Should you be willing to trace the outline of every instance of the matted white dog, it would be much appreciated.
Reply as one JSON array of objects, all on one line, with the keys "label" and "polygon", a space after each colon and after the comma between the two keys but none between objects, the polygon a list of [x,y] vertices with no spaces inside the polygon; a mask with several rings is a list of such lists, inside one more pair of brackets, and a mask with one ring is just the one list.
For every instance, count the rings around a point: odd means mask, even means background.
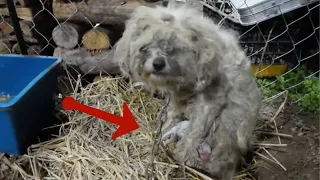
[{"label": "matted white dog", "polygon": [[176,142],[176,147],[173,153],[176,160],[195,168],[209,173],[213,176],[223,180],[231,180],[241,157],[248,151],[261,103],[261,94],[252,76],[250,62],[246,55],[239,45],[235,33],[229,30],[223,29],[197,11],[184,6],[178,8],[169,3],[168,7],[159,7],[151,8],[142,6],[135,9],[131,17],[126,23],[126,29],[116,46],[115,58],[119,61],[123,74],[134,82],[143,82],[147,87],[161,91],[169,91],[171,96],[168,112],[168,118],[162,130],[163,134],[162,139],[166,144]]}]

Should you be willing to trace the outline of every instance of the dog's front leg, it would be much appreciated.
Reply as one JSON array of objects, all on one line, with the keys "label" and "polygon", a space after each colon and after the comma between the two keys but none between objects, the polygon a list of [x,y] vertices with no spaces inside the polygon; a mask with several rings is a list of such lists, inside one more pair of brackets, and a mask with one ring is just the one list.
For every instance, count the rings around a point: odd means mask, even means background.
[{"label": "dog's front leg", "polygon": [[[167,116],[161,129],[162,136],[161,139],[167,139],[169,134],[173,134],[171,133],[167,133],[168,131],[172,132],[176,131],[177,128],[182,129],[180,128],[178,128],[179,126],[176,125],[187,119],[184,116],[184,107],[182,103],[178,103],[173,99],[169,104],[167,112]],[[174,140],[169,140],[175,142],[176,140],[172,139]],[[177,126],[174,130],[173,128]],[[175,138],[174,136],[171,138]],[[182,128],[183,129],[183,126]]]}]

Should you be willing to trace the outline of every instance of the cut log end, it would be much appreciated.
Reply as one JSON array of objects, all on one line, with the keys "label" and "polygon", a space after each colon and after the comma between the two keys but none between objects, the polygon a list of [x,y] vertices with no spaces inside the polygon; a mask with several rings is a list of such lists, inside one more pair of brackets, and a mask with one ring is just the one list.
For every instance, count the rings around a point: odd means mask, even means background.
[{"label": "cut log end", "polygon": [[3,41],[1,42],[0,40],[0,54],[11,54],[11,44],[9,42]]},{"label": "cut log end", "polygon": [[[41,50],[40,46],[36,45],[31,45],[33,46],[29,46],[27,50],[27,54],[30,55],[40,55]],[[12,48],[12,53],[18,54],[22,54],[20,47],[18,43],[17,43],[13,45]]]},{"label": "cut log end", "polygon": [[2,32],[10,34],[10,33],[14,32],[14,30],[12,26],[12,25],[5,21],[4,21],[0,23],[0,29]]},{"label": "cut log end", "polygon": [[78,44],[79,40],[79,28],[77,25],[69,23],[66,23],[58,25],[53,29],[52,33],[52,37],[55,43],[60,47],[67,49],[73,49]]},{"label": "cut log end", "polygon": [[95,28],[88,31],[83,35],[82,40],[83,46],[90,50],[96,50],[107,49],[109,48],[111,44],[109,36],[110,32],[109,34],[108,30],[101,28],[97,27],[99,28]]}]

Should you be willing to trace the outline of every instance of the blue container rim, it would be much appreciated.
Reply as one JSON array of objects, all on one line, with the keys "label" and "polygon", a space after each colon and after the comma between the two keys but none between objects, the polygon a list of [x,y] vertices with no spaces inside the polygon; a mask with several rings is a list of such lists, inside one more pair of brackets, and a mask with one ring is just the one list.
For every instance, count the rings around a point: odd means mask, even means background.
[{"label": "blue container rim", "polygon": [[1,56],[0,54],[0,58],[5,56],[6,57],[7,57],[26,58],[24,57],[33,58],[38,58],[51,59],[55,59],[57,60],[48,67],[42,71],[34,78],[28,84],[24,89],[17,94],[17,96],[16,96],[8,102],[4,103],[0,103],[0,108],[9,108],[14,105],[17,101],[27,93],[31,88],[37,82],[47,73],[61,62],[62,60],[61,58],[52,56],[45,56],[37,55],[39,56],[26,55],[8,54],[2,54]]}]

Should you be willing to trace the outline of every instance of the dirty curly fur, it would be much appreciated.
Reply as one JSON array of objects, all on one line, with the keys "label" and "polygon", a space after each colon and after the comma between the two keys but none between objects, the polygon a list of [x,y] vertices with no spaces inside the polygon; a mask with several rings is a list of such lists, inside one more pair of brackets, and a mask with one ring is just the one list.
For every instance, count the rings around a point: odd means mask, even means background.
[{"label": "dirty curly fur", "polygon": [[[231,180],[240,159],[250,149],[250,143],[257,119],[261,103],[261,94],[251,74],[250,62],[238,43],[235,32],[219,27],[199,12],[184,6],[178,7],[169,4],[168,7],[159,7],[151,8],[143,6],[136,8],[131,17],[126,23],[126,29],[116,46],[115,56],[118,60],[123,74],[134,82],[143,82],[147,87],[160,91],[168,91],[171,96],[167,119],[162,130],[165,134],[186,119],[188,123],[173,152],[176,160],[209,173],[213,176],[223,180]],[[208,161],[201,160],[198,149],[206,143],[211,149]],[[165,63],[161,70],[155,69],[155,60]]]}]

